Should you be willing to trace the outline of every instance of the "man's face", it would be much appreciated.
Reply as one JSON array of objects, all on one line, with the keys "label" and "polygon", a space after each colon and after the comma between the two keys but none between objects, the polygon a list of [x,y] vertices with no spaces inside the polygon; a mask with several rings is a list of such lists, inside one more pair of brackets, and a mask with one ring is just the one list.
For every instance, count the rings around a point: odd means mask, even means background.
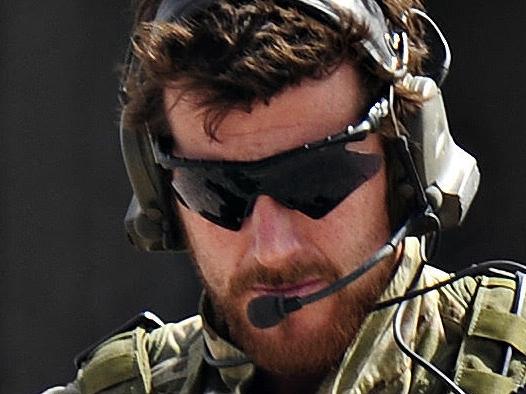
[{"label": "man's face", "polygon": [[[385,164],[381,170],[347,197],[336,208],[320,219],[314,220],[298,211],[286,208],[267,195],[257,197],[252,214],[245,219],[240,231],[231,231],[207,221],[198,214],[179,205],[179,211],[195,260],[216,313],[228,328],[231,339],[239,346],[261,367],[276,373],[289,375],[320,372],[337,363],[358,329],[363,317],[384,286],[391,270],[391,260],[382,264],[342,291],[293,313],[276,326],[266,329],[255,328],[249,322],[246,313],[248,303],[256,297],[268,294],[280,294],[288,296],[303,296],[319,290],[338,278],[352,271],[373,254],[388,238],[390,231],[387,209]],[[258,160],[334,134],[350,123],[358,123],[366,109],[366,95],[358,72],[351,65],[345,64],[324,80],[307,80],[272,99],[269,104],[256,104],[251,112],[231,111],[217,129],[216,139],[209,138],[204,132],[202,111],[196,108],[195,99],[174,89],[165,89],[165,104],[176,145],[176,156],[217,160]],[[365,140],[349,144],[347,148],[365,153],[384,154],[379,135],[369,135]]]}]

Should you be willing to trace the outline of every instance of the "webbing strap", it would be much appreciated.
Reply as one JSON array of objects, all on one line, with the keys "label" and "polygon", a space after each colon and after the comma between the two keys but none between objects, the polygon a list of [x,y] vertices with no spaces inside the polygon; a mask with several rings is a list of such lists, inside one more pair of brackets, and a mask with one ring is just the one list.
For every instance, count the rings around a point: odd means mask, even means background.
[{"label": "webbing strap", "polygon": [[515,286],[516,288],[514,281],[509,279],[510,278],[496,277],[483,277],[482,282],[482,286],[489,288],[498,287],[507,288],[511,290],[515,291]]},{"label": "webbing strap", "polygon": [[462,375],[457,383],[468,393],[477,394],[489,394],[510,393],[514,391],[517,386],[511,378],[490,372],[474,369],[467,368],[463,370]]},{"label": "webbing strap", "polygon": [[94,394],[100,392],[118,384],[126,382],[127,386],[124,392],[134,394],[148,394],[151,390],[151,372],[149,366],[149,362],[145,346],[145,329],[139,328],[131,332],[119,335],[100,345],[86,364],[82,368],[79,378],[79,382],[82,394]]},{"label": "webbing strap", "polygon": [[472,335],[495,340],[502,341],[511,345],[526,356],[526,319],[520,316],[509,313],[505,313],[489,309],[482,309],[475,324],[472,324],[467,335]]},{"label": "webbing strap", "polygon": [[518,350],[517,354],[512,354],[511,365],[524,365],[524,354],[526,354],[526,320],[511,312],[515,297],[516,282],[512,279],[482,276],[472,306],[472,314],[464,324],[469,328],[460,348],[455,369],[455,382],[468,394],[511,394],[525,381],[524,368],[509,368],[502,375],[504,354],[509,345]]}]

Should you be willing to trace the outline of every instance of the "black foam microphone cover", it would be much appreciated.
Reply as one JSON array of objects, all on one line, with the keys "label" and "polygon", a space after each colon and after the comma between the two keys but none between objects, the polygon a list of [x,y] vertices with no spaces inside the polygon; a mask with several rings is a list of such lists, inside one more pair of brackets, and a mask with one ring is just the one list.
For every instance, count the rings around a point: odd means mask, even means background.
[{"label": "black foam microphone cover", "polygon": [[289,313],[302,307],[298,297],[287,298],[277,295],[268,295],[255,298],[249,304],[247,308],[247,313],[249,321],[256,327],[262,329],[271,327],[277,325]]}]

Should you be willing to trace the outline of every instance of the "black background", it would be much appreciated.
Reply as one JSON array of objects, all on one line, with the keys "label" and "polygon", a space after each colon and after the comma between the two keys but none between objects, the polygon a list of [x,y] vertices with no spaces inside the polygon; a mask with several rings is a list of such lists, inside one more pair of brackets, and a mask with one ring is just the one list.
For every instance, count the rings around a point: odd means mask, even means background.
[{"label": "black background", "polygon": [[[120,156],[116,123],[116,67],[122,56],[131,20],[128,0],[101,1],[57,0],[44,2],[18,0],[0,2],[0,300],[0,393],[34,393],[74,378],[73,355],[141,310],[151,309],[167,320],[176,320],[194,313],[199,289],[189,263],[182,256],[141,254],[128,246],[121,223],[131,194]],[[526,129],[524,122],[526,107],[526,37],[524,31],[526,4],[523,0],[508,0],[498,7],[495,2],[433,0],[428,7],[450,41],[454,57],[450,76],[444,87],[451,128],[457,141],[479,159],[482,181],[478,196],[463,228],[446,233],[436,264],[452,270],[483,259],[503,257],[526,261],[525,191],[526,163]]]}]

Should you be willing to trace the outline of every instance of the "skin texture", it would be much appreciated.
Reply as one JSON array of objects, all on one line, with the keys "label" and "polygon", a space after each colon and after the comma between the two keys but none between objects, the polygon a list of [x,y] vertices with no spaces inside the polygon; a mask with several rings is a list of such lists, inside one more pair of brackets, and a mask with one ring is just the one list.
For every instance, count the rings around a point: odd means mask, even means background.
[{"label": "skin texture", "polygon": [[[321,219],[314,220],[295,210],[287,209],[268,196],[259,196],[251,216],[245,220],[241,229],[236,232],[219,227],[181,206],[179,210],[196,263],[218,317],[218,325],[224,325],[231,340],[248,354],[260,368],[264,390],[275,392],[291,392],[291,386],[305,393],[313,390],[313,384],[339,362],[345,349],[354,337],[364,317],[387,282],[397,257],[389,258],[350,286],[340,292],[290,315],[277,326],[263,330],[252,327],[246,317],[246,305],[256,296],[271,293],[294,295],[308,294],[325,286],[334,280],[352,271],[375,252],[389,238],[390,232],[386,198],[387,187],[384,163],[380,171],[351,194],[332,211]],[[250,113],[235,110],[229,113],[218,128],[215,140],[204,133],[202,111],[195,106],[196,98],[172,88],[165,88],[164,95],[167,116],[176,142],[175,155],[193,158],[236,160],[257,160],[335,133],[351,122],[358,123],[367,109],[360,76],[351,64],[343,64],[323,80],[305,80],[300,85],[289,88],[266,104],[256,104]],[[363,141],[350,144],[347,148],[367,153],[383,154],[381,136],[372,134]]]}]

